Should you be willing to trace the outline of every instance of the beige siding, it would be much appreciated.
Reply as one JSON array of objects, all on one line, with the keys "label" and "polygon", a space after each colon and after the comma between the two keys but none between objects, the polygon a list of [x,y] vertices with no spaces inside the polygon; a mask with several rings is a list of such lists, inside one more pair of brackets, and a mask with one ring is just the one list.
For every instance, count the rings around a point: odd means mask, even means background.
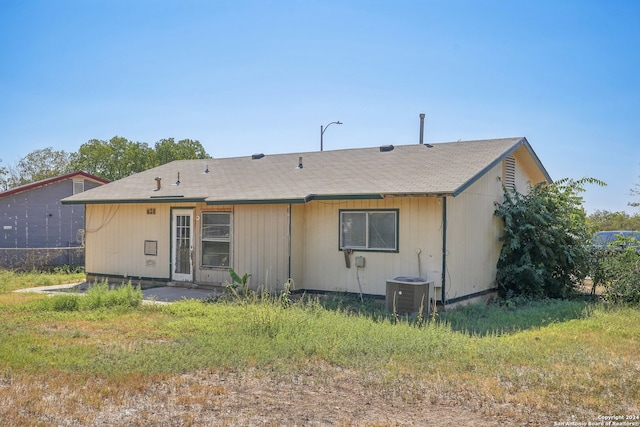
[{"label": "beige siding", "polygon": [[[388,198],[383,200],[341,201],[315,201],[294,209],[293,223],[298,224],[302,222],[303,228],[292,228],[292,241],[296,243],[296,247],[303,245],[304,251],[292,250],[292,264],[297,272],[302,272],[302,280],[297,282],[298,288],[328,291],[337,291],[384,295],[387,279],[404,275],[429,277],[439,283],[440,279],[441,251],[441,200],[436,198],[415,197],[411,198]],[[339,213],[340,209],[399,209],[399,249],[398,253],[360,251],[356,250],[351,256],[351,267],[347,269],[343,252],[339,250]],[[365,268],[355,268],[355,256],[365,256]],[[304,216],[304,220],[298,219],[297,216]]]},{"label": "beige siding", "polygon": [[499,237],[501,233],[501,224],[499,218],[494,216],[495,202],[502,199],[502,185],[499,179],[502,172],[502,164],[495,167],[455,198],[451,197],[447,198],[447,243],[445,299],[449,300],[484,291],[495,287],[496,264],[500,251]]},{"label": "beige siding", "polygon": [[251,273],[251,284],[254,288],[263,286],[267,289],[281,289],[289,277],[288,265],[289,261],[289,206],[285,204],[276,205],[238,205],[234,208],[233,233],[233,268],[240,274]]},{"label": "beige siding", "polygon": [[[88,273],[92,273],[121,276],[133,278],[148,278],[169,279],[170,249],[170,210],[172,206],[177,207],[181,204],[157,204],[151,205],[133,204],[95,205],[91,204],[86,206],[86,225],[85,229],[86,249],[86,255],[85,268]],[[144,251],[144,240],[153,240],[158,242],[158,256],[145,256]],[[155,214],[147,214],[147,208],[155,208]]]},{"label": "beige siding", "polygon": [[[289,244],[288,205],[248,205],[212,207],[201,204],[122,204],[118,205],[87,205],[86,224],[86,271],[90,273],[141,278],[170,279],[171,247],[171,208],[193,208],[193,240],[194,282],[199,283],[221,284],[229,281],[228,268],[206,268],[201,266],[201,253],[200,246],[202,212],[223,211],[232,213],[232,253],[231,265],[239,274],[250,273],[252,286],[281,287],[288,278]],[[144,240],[154,240],[158,242],[158,256],[144,256]],[[155,209],[155,214],[146,214],[149,208]]]},{"label": "beige siding", "polygon": [[291,234],[291,247],[290,270],[290,275],[295,289],[302,288],[304,275],[304,262],[306,258],[306,245],[305,232],[307,219],[305,215],[307,208],[304,204],[294,204],[290,206],[290,216],[291,222],[290,226]]}]

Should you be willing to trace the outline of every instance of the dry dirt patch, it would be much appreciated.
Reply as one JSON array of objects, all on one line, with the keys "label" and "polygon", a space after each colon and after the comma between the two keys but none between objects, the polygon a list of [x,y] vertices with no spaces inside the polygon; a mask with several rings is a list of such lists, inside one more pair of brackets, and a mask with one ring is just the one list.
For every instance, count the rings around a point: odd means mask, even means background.
[{"label": "dry dirt patch", "polygon": [[365,378],[351,371],[335,367],[321,366],[302,374],[279,374],[251,369],[240,371],[201,371],[151,380],[131,378],[123,384],[108,380],[91,378],[83,383],[74,385],[76,380],[46,379],[29,382],[29,376],[0,379],[0,417],[2,425],[171,426],[476,426],[549,425],[548,420],[528,414],[525,408],[516,408],[498,404],[481,403],[469,392],[451,392],[442,384],[415,382],[409,386],[380,384],[385,380],[374,375]]}]

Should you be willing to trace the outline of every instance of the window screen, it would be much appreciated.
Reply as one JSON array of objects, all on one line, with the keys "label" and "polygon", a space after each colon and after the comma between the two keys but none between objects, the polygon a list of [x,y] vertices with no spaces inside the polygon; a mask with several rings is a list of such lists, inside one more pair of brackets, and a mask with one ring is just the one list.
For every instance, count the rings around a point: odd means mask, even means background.
[{"label": "window screen", "polygon": [[340,211],[340,225],[341,229],[340,238],[340,249],[347,248],[365,250],[397,251],[398,245],[398,211],[370,210],[372,211]]},{"label": "window screen", "polygon": [[225,212],[217,212],[213,213],[202,213],[202,258],[201,260],[202,266],[211,267],[230,267],[231,245],[231,213]]}]

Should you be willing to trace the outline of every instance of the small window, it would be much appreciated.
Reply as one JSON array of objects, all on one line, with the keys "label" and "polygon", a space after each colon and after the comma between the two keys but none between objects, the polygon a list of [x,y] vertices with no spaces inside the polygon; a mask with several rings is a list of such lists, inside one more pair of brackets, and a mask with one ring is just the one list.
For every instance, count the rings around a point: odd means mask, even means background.
[{"label": "small window", "polygon": [[342,210],[340,213],[340,249],[348,248],[361,250],[384,251],[398,252],[398,210],[380,210],[352,211]]},{"label": "small window", "polygon": [[73,184],[73,194],[76,194],[84,192],[84,182],[83,180],[81,181],[74,181]]},{"label": "small window", "polygon": [[231,246],[231,213],[227,212],[203,212],[202,217],[202,257],[201,262],[203,267],[222,267],[227,268],[230,266]]}]

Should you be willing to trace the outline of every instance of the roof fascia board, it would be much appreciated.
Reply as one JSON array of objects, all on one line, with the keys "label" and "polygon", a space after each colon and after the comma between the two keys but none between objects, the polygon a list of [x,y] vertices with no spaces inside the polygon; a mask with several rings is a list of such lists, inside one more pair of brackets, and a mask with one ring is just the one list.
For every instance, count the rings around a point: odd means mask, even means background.
[{"label": "roof fascia board", "polygon": [[181,196],[169,197],[163,196],[165,197],[160,197],[144,199],[119,199],[97,200],[61,200],[61,204],[68,205],[75,204],[79,205],[100,204],[142,204],[157,203],[188,202],[195,203],[204,202],[204,198],[186,198]]},{"label": "roof fascia board", "polygon": [[259,204],[294,204],[305,203],[304,199],[297,198],[293,199],[258,199],[238,200],[234,199],[224,200],[205,200],[207,205],[236,205]]},{"label": "roof fascia board", "polygon": [[383,194],[383,198],[400,198],[423,197],[436,198],[443,197],[451,196],[454,194],[450,192],[437,192],[435,193],[431,192],[429,193],[387,193]]},{"label": "roof fascia board", "polygon": [[305,199],[305,201],[322,200],[363,200],[380,199],[384,199],[384,195],[375,193],[373,194],[353,194],[321,195],[308,195]]},{"label": "roof fascia board", "polygon": [[354,195],[351,194],[347,195],[309,195],[303,198],[279,199],[254,199],[240,200],[236,199],[222,200],[207,200],[206,205],[229,205],[252,204],[294,204],[307,203],[316,200],[347,200],[380,199],[385,197],[381,194],[356,194]]}]

